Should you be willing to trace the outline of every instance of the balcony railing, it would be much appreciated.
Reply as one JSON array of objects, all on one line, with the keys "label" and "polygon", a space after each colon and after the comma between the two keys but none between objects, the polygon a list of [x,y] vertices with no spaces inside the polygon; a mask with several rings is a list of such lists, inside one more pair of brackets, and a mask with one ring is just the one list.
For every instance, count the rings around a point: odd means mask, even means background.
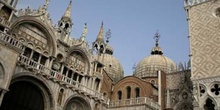
[{"label": "balcony railing", "polygon": [[22,50],[24,46],[22,46],[24,45],[15,38],[1,31],[0,32],[0,38],[1,42],[2,42],[8,45],[16,47]]},{"label": "balcony railing", "polygon": [[152,108],[156,109],[156,110],[160,108],[160,105],[158,103],[151,99],[147,97],[141,97],[137,98],[134,98],[125,100],[111,101],[109,104],[110,109],[112,107],[128,106],[137,105],[141,105],[145,104],[151,107]]},{"label": "balcony railing", "polygon": [[85,94],[95,98],[103,100],[103,95],[97,91],[93,90],[82,84],[68,77],[61,74],[56,71],[50,69],[41,64],[40,64],[37,62],[33,61],[33,60],[26,57],[27,56],[20,55],[18,59],[18,63],[21,65],[23,65],[29,69],[35,71],[35,73],[42,74],[40,75],[46,76],[51,79],[55,81],[61,82],[62,83],[68,86],[68,87]]}]

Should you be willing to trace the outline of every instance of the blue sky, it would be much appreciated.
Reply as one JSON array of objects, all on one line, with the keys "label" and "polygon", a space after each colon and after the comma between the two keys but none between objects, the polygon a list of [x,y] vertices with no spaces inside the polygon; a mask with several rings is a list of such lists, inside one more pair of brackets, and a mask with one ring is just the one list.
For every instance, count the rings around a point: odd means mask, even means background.
[{"label": "blue sky", "polygon": [[[73,0],[72,7],[72,20],[74,24],[72,29],[71,36],[75,38],[79,38],[82,32],[83,27],[84,23],[87,23],[88,29],[88,33],[86,39],[89,43],[91,45],[96,38],[102,21],[104,22],[104,28],[105,32],[109,29],[111,29],[112,36],[110,39],[110,44],[114,49],[114,55],[121,63],[124,69],[126,75],[131,75],[133,70],[132,69],[133,65],[139,63],[141,60],[150,55],[151,49],[155,46],[155,42],[153,37],[157,30],[161,36],[159,43],[160,47],[164,50],[164,55],[168,57],[177,63],[182,62],[187,62],[189,59],[189,41],[187,37],[188,35],[188,27],[186,19],[186,14],[183,7],[184,5],[183,0]],[[50,0],[49,8],[48,10],[52,19],[54,24],[56,24],[63,14],[67,7],[69,0]],[[45,0],[19,0],[17,8],[20,8],[29,6],[36,9],[40,6],[44,4]]]}]

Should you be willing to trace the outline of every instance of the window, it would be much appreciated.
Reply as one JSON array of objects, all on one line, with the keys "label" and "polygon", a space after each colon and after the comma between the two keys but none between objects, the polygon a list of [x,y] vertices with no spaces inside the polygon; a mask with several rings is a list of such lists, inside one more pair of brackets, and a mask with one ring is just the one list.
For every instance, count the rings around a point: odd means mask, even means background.
[{"label": "window", "polygon": [[155,80],[151,80],[151,82],[150,80],[151,84],[155,85]]},{"label": "window", "polygon": [[138,87],[136,88],[135,89],[136,98],[140,97],[140,90]]},{"label": "window", "polygon": [[60,106],[62,104],[62,100],[64,92],[64,91],[63,87],[62,89],[60,89],[58,96],[58,101],[57,101]]},{"label": "window", "polygon": [[27,57],[28,58],[31,56],[32,50],[29,48],[25,48],[23,55]]},{"label": "window", "polygon": [[211,99],[209,97],[206,101],[205,105],[204,106],[204,110],[215,110],[215,105]]},{"label": "window", "polygon": [[131,87],[129,86],[126,88],[127,92],[127,99],[130,99],[131,97]]},{"label": "window", "polygon": [[122,91],[118,91],[118,100],[121,100],[122,98]]}]

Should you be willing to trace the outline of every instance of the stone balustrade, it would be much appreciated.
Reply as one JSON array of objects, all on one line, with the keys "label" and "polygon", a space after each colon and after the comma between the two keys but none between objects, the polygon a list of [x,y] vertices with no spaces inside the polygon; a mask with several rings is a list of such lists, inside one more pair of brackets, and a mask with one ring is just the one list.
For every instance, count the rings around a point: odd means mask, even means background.
[{"label": "stone balustrade", "polygon": [[7,34],[1,31],[0,32],[0,42],[2,42],[6,45],[13,46],[11,47],[16,47],[22,50],[24,47],[22,43],[18,40],[10,35]]},{"label": "stone balustrade", "polygon": [[145,104],[154,109],[159,109],[160,107],[160,105],[158,103],[151,99],[147,97],[140,97],[138,98],[134,98],[123,100],[113,101],[109,102],[109,106],[110,108],[114,107],[118,107],[122,106],[120,107],[126,106],[130,106],[134,105],[138,106],[136,105],[141,105]]},{"label": "stone balustrade", "polygon": [[56,81],[66,85],[68,87],[85,94],[97,99],[103,100],[103,95],[97,91],[94,90],[68,77],[63,75],[56,71],[52,70],[48,68],[43,65],[39,64],[39,63],[32,60],[26,57],[27,56],[20,55],[18,59],[18,61],[19,65],[23,65],[27,68],[31,70],[35,71],[35,73],[40,74],[44,76],[46,76],[54,81]]}]

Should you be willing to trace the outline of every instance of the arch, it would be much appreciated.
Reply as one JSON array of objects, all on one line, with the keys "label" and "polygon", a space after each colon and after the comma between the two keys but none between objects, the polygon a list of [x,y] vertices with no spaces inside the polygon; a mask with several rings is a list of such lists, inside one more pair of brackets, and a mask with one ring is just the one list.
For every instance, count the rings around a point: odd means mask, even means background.
[{"label": "arch", "polygon": [[[9,68],[7,64],[5,66],[5,61],[6,60],[2,59],[2,57],[0,57],[0,65],[2,69],[2,71],[1,69],[2,73],[0,73],[1,74],[3,75],[3,79],[1,83],[0,81],[0,85],[2,85],[2,87],[6,88],[8,82],[7,81],[9,77],[10,74],[7,74],[7,70],[8,72],[7,68]],[[4,80],[4,81],[3,82],[3,80]]]},{"label": "arch", "polygon": [[103,93],[103,97],[106,99],[108,99],[108,94],[105,90]]},{"label": "arch", "polygon": [[35,49],[35,45],[33,43],[29,42],[27,43],[28,47],[29,48],[30,48],[34,50]]},{"label": "arch", "polygon": [[126,88],[127,95],[127,99],[130,99],[131,97],[131,88],[132,87],[128,86]]},{"label": "arch", "polygon": [[42,51],[41,47],[37,46],[35,50],[38,52],[42,53]]},{"label": "arch", "polygon": [[[24,73],[20,73],[16,74],[12,77],[12,81],[10,85],[10,86],[15,83],[20,82],[25,82],[29,83],[34,86],[35,86],[35,87],[41,94],[43,98],[44,104],[44,109],[47,109],[54,110],[55,105],[55,101],[54,101],[52,89],[50,88],[49,84],[47,84],[45,79],[42,78],[44,77],[36,76],[33,74],[31,74],[27,72],[22,72]],[[6,92],[5,96],[7,94]]]},{"label": "arch", "polygon": [[19,17],[16,21],[12,23],[11,28],[9,31],[9,33],[12,33],[14,29],[18,26],[22,24],[27,24],[25,23],[29,24],[33,24],[37,26],[41,29],[42,29],[42,30],[47,37],[49,42],[49,45],[51,45],[53,49],[52,48],[51,56],[54,56],[55,58],[56,50],[57,50],[56,43],[56,39],[54,39],[55,35],[52,29],[44,24],[43,22],[39,20],[34,18],[35,17],[27,16],[21,16],[23,17]]},{"label": "arch", "polygon": [[45,102],[43,98],[43,96],[38,88],[32,83],[27,82],[29,81],[18,81],[16,82],[15,82],[9,86],[9,91],[5,95],[3,100],[2,105],[0,108],[2,110],[16,110],[14,109],[23,110],[43,110],[48,107],[43,103]]},{"label": "arch", "polygon": [[79,47],[74,46],[70,48],[67,55],[67,59],[65,60],[69,60],[68,59],[71,55],[71,54],[75,52],[79,53],[82,58],[84,59],[86,67],[85,66],[85,71],[84,72],[88,74],[89,74],[90,66],[91,66],[90,63],[90,53],[87,51]]},{"label": "arch", "polygon": [[150,88],[147,87],[151,87],[152,87],[151,83],[143,80],[137,77],[133,76],[125,76],[127,77],[123,77],[122,79],[115,83],[114,89],[113,92],[117,92],[117,90],[118,90],[122,87],[126,87],[127,84],[131,83],[138,86],[140,89],[141,91],[142,89],[140,96],[144,95],[142,94],[147,94],[147,90],[146,92],[145,89],[148,88],[148,91],[150,91]]},{"label": "arch", "polygon": [[216,96],[220,96],[220,82],[218,81],[213,81],[213,82],[209,84],[208,88],[209,88],[208,92],[211,96],[215,97]]},{"label": "arch", "polygon": [[99,109],[100,107],[99,103],[96,103],[94,107],[94,110],[101,110]]},{"label": "arch", "polygon": [[58,53],[57,56],[57,60],[58,62],[62,62],[64,59],[64,57],[62,53]]},{"label": "arch", "polygon": [[118,96],[118,100],[121,100],[122,98],[122,91],[120,89],[117,93]]},{"label": "arch", "polygon": [[149,82],[154,85],[156,84],[156,81],[153,79]]},{"label": "arch", "polygon": [[140,97],[140,89],[141,88],[137,87],[135,89],[135,96],[136,98]]},{"label": "arch", "polygon": [[210,98],[207,98],[204,104],[204,110],[217,110],[214,108],[217,108],[217,103]]},{"label": "arch", "polygon": [[84,98],[80,96],[73,96],[69,98],[68,98],[64,106],[64,110],[73,110],[71,109],[75,110],[76,107],[77,109],[78,110],[92,110],[90,103]]},{"label": "arch", "polygon": [[199,94],[200,92],[199,96],[202,97],[206,96],[207,94],[207,89],[205,85],[203,84],[199,84],[199,92],[200,90]]},{"label": "arch", "polygon": [[19,37],[19,41],[23,43],[27,42],[26,41],[25,39],[21,37],[20,39]]},{"label": "arch", "polygon": [[[0,63],[0,87],[2,87],[4,82],[3,80],[5,79],[5,71],[3,66],[1,62]],[[1,61],[1,60],[0,59],[0,61]]]},{"label": "arch", "polygon": [[64,89],[62,88],[59,90],[57,102],[60,106],[62,103],[63,99],[64,95],[63,97],[64,93]]}]

